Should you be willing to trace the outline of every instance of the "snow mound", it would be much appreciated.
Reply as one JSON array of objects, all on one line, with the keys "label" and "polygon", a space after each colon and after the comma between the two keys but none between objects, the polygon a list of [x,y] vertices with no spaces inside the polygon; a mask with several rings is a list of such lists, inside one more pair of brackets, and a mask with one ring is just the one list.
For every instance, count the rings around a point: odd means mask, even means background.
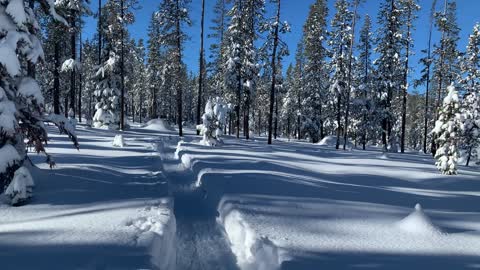
[{"label": "snow mound", "polygon": [[237,211],[232,211],[224,217],[222,224],[224,228],[231,246],[232,251],[237,260],[237,264],[241,270],[270,270],[279,269],[281,261],[278,248],[266,237],[259,237],[246,221],[243,219],[241,214]]},{"label": "snow mound", "polygon": [[413,234],[424,235],[436,235],[441,234],[441,230],[433,224],[429,217],[425,214],[420,204],[417,203],[413,212],[403,219],[398,222],[397,226],[402,230]]},{"label": "snow mound", "polygon": [[173,129],[168,123],[161,119],[153,119],[149,121],[148,121],[144,127],[143,128],[145,129],[158,131],[163,132],[173,131]]},{"label": "snow mound", "polygon": [[[326,146],[330,146],[334,147],[336,146],[337,138],[336,136],[325,136],[321,141],[317,143],[317,145]],[[343,138],[340,138],[340,145],[343,146],[344,142]],[[352,148],[352,143],[348,142],[347,145],[348,148]]]},{"label": "snow mound", "polygon": [[123,148],[125,145],[125,143],[123,135],[119,134],[117,135],[116,135],[114,139],[112,144],[114,147],[118,147]]}]

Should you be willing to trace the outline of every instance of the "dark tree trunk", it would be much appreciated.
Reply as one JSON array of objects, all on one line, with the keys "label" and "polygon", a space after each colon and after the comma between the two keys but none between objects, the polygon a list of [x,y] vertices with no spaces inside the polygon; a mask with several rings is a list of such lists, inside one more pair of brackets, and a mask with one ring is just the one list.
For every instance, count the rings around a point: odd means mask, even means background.
[{"label": "dark tree trunk", "polygon": [[[78,95],[77,99],[78,103],[77,109],[78,113],[78,117],[80,124],[82,121],[82,102],[83,74],[83,70],[80,70],[79,75],[79,84]],[[79,59],[81,64],[83,59],[82,52],[83,48],[82,39],[82,31],[80,31],[79,34]],[[81,27],[81,16],[79,16],[79,27]]]},{"label": "dark tree trunk", "polygon": [[[75,103],[76,81],[76,28],[76,11],[72,9],[70,11],[70,16],[71,38],[70,43],[71,41],[71,57],[75,62],[75,64],[72,69],[70,73],[70,93],[69,110],[71,109],[73,112],[73,117],[75,117]],[[67,111],[67,107],[65,107],[66,112]]]},{"label": "dark tree trunk", "polygon": [[277,5],[276,21],[275,26],[273,45],[272,59],[271,64],[272,76],[272,80],[270,92],[269,116],[268,123],[268,144],[272,144],[272,131],[273,117],[273,113],[275,98],[276,75],[276,64],[277,50],[279,39],[278,41],[279,30],[280,16],[281,0],[278,0]]},{"label": "dark tree trunk", "polygon": [[[196,121],[197,125],[200,125],[201,118],[202,94],[203,87],[204,59],[204,27],[205,5],[205,0],[202,0],[201,21],[200,53],[200,57],[199,82],[197,106],[197,110]],[[197,135],[200,135],[200,130],[197,129]]]},{"label": "dark tree trunk", "polygon": [[53,96],[53,100],[54,114],[60,114],[60,71],[59,73],[60,65],[60,45],[58,41],[56,41],[54,45],[54,79]]},{"label": "dark tree trunk", "polygon": [[402,112],[401,135],[401,153],[405,153],[405,148],[406,126],[406,114],[407,108],[408,74],[409,63],[410,43],[410,38],[411,34],[410,32],[411,26],[411,22],[412,10],[410,9],[406,12],[408,12],[407,23],[407,33],[406,52],[406,56],[404,76],[404,85],[402,93],[403,97],[402,98]]},{"label": "dark tree trunk", "polygon": [[355,30],[357,15],[357,11],[359,3],[359,1],[357,0],[353,2],[355,3],[354,11],[354,15],[352,25],[351,33],[352,37],[351,38],[351,42],[349,50],[348,76],[348,80],[346,92],[347,94],[345,107],[346,105],[345,120],[345,125],[343,150],[346,150],[346,147],[348,139],[349,118],[350,110],[350,97],[351,93],[352,75],[352,66],[353,50],[355,39]]},{"label": "dark tree trunk", "polygon": [[[182,59],[181,50],[181,24],[179,16],[177,16],[176,21],[176,57],[177,55],[176,64],[176,70],[177,82],[175,83],[177,92],[177,119],[178,123],[179,135],[181,138],[183,135],[183,122],[182,124],[183,117],[182,113],[183,101],[183,90],[179,80],[181,76],[181,63]],[[180,11],[180,5],[179,0],[176,0],[176,9],[178,15]]]},{"label": "dark tree trunk", "polygon": [[121,84],[120,113],[120,130],[125,130],[125,118],[124,120],[125,114],[125,73],[124,52],[124,37],[125,33],[124,28],[125,26],[123,22],[124,22],[124,0],[120,0],[121,18],[122,22],[121,31],[121,45],[120,66]]}]

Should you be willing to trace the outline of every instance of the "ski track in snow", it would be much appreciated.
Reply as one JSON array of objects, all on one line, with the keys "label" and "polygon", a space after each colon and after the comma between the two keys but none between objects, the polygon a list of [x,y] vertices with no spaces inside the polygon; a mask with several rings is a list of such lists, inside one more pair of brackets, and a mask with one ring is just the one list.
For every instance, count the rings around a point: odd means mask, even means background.
[{"label": "ski track in snow", "polygon": [[164,168],[169,179],[170,189],[174,197],[174,210],[177,226],[177,265],[177,270],[187,269],[194,270],[237,270],[236,262],[222,228],[217,222],[218,212],[215,210],[219,202],[211,195],[219,191],[213,190],[207,190],[201,187],[195,187],[196,175],[176,159],[177,155],[176,149],[176,144],[170,141],[169,149],[163,149],[168,158],[164,160]]}]

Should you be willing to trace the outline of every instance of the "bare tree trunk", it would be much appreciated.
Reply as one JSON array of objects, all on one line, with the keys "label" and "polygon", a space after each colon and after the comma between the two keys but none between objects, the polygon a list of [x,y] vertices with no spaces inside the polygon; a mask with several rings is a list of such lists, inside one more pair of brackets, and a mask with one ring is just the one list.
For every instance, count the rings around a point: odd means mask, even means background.
[{"label": "bare tree trunk", "polygon": [[348,137],[349,116],[350,110],[350,97],[351,93],[352,75],[352,66],[353,50],[355,39],[355,30],[359,0],[355,0],[354,3],[355,7],[354,8],[354,15],[352,24],[351,35],[351,42],[349,50],[348,77],[348,82],[346,92],[347,90],[346,105],[345,103],[346,109],[345,118],[344,139],[343,150],[346,150],[346,148]]},{"label": "bare tree trunk", "polygon": [[271,65],[272,75],[272,80],[270,92],[269,118],[268,121],[268,144],[272,144],[272,131],[273,117],[273,113],[275,98],[276,73],[276,62],[278,42],[279,42],[278,38],[279,32],[280,16],[281,0],[278,0],[277,5],[277,11],[275,23],[274,37],[272,57]]},{"label": "bare tree trunk", "polygon": [[430,22],[429,37],[428,41],[427,66],[426,88],[425,97],[425,104],[424,127],[423,150],[423,151],[426,155],[427,151],[427,144],[428,128],[428,124],[429,116],[428,118],[429,108],[429,93],[430,79],[431,57],[431,44],[433,28],[433,22],[435,11],[436,0],[434,0],[432,4],[432,7],[430,15]]},{"label": "bare tree trunk", "polygon": [[[76,81],[76,13],[74,9],[70,9],[70,16],[71,38],[71,57],[75,62],[75,64],[72,69],[70,73],[70,96],[69,107],[73,112],[73,117],[75,117],[75,103]],[[64,109],[67,110],[67,107]]]},{"label": "bare tree trunk", "polygon": [[[183,122],[182,124],[183,117],[182,112],[183,102],[182,97],[183,99],[183,91],[182,86],[179,81],[181,76],[181,63],[182,59],[181,50],[181,42],[180,19],[177,15],[176,21],[176,54],[177,58],[176,61],[176,68],[177,82],[175,83],[177,92],[177,119],[178,123],[179,135],[181,138],[183,135]],[[179,0],[176,0],[176,8],[177,14],[180,12]]]},{"label": "bare tree trunk", "polygon": [[121,30],[121,54],[120,59],[121,65],[120,63],[121,83],[121,92],[120,107],[121,105],[120,112],[120,130],[125,130],[125,118],[124,120],[125,114],[125,73],[124,52],[124,37],[125,33],[124,28],[125,27],[124,22],[124,0],[120,0],[121,16],[122,25]]},{"label": "bare tree trunk", "polygon": [[[78,101],[78,109],[77,107],[78,113],[78,117],[80,124],[82,121],[82,102],[83,74],[83,69],[81,69],[79,73],[79,82]],[[80,64],[82,64],[83,59],[82,50],[83,52],[82,35],[82,31],[79,31],[79,52]],[[81,15],[80,13],[79,20],[79,27],[83,26],[82,25],[81,19]]]},{"label": "bare tree trunk", "polygon": [[[202,0],[201,22],[201,28],[200,57],[199,82],[198,95],[197,106],[197,110],[196,121],[197,125],[200,125],[201,115],[201,110],[203,83],[204,60],[204,27],[205,5],[205,0]],[[200,130],[197,129],[197,135],[200,135]]]},{"label": "bare tree trunk", "polygon": [[54,48],[54,72],[53,93],[53,100],[54,114],[60,114],[60,81],[59,79],[60,75],[59,71],[60,67],[60,45],[59,41],[55,41]]},{"label": "bare tree trunk", "polygon": [[406,56],[404,75],[404,80],[402,103],[402,113],[401,134],[401,153],[405,153],[405,148],[406,126],[406,120],[407,102],[408,80],[409,58],[410,49],[411,23],[412,9],[411,11],[411,7],[407,12],[408,12],[407,23],[407,33],[406,52]]}]

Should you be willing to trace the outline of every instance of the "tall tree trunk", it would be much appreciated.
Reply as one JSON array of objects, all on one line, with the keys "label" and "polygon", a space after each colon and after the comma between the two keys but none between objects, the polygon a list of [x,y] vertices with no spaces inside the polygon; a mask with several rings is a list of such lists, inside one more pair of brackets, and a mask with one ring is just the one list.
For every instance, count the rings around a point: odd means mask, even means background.
[{"label": "tall tree trunk", "polygon": [[[181,64],[182,60],[181,49],[181,24],[179,16],[177,16],[176,21],[176,57],[177,55],[176,64],[176,70],[177,82],[175,83],[177,92],[177,119],[178,123],[179,135],[181,138],[183,135],[183,122],[182,124],[183,117],[182,113],[183,101],[183,91],[182,86],[180,82],[181,72]],[[178,15],[180,12],[180,5],[179,0],[176,0],[176,10]]]},{"label": "tall tree trunk", "polygon": [[281,0],[278,0],[277,5],[277,10],[275,24],[273,48],[271,65],[272,75],[272,80],[270,92],[269,118],[268,121],[268,144],[272,144],[272,131],[273,117],[273,113],[275,98],[276,75],[276,66],[277,68],[276,62],[278,42],[279,42],[278,38],[279,32],[280,16]]},{"label": "tall tree trunk", "polygon": [[429,109],[429,93],[430,79],[431,57],[431,44],[433,28],[433,22],[435,11],[436,0],[434,0],[432,4],[431,12],[430,17],[430,27],[429,32],[427,60],[427,74],[426,81],[425,104],[424,127],[423,147],[423,151],[426,155],[427,151],[427,145],[428,129],[428,125],[429,115],[428,117]]},{"label": "tall tree trunk", "polygon": [[53,96],[53,100],[54,114],[60,115],[60,71],[59,73],[60,65],[60,43],[59,41],[55,41],[54,46],[54,69]]},{"label": "tall tree trunk", "polygon": [[[200,53],[200,64],[198,92],[197,109],[196,121],[197,125],[200,125],[201,118],[202,94],[203,87],[204,55],[204,27],[205,5],[205,0],[202,0],[201,21]],[[197,129],[197,135],[200,135],[200,130]]]},{"label": "tall tree trunk", "polygon": [[[277,139],[278,123],[278,93],[275,93],[275,109],[274,126],[274,139]],[[278,61],[280,61],[279,59]]]},{"label": "tall tree trunk", "polygon": [[346,147],[348,139],[349,116],[350,110],[350,100],[352,80],[352,67],[353,49],[355,41],[355,30],[359,0],[355,0],[354,3],[354,13],[351,32],[351,39],[349,51],[348,75],[348,77],[347,90],[346,88],[347,94],[345,104],[346,109],[345,116],[344,139],[343,150],[346,150]]},{"label": "tall tree trunk", "polygon": [[125,73],[124,52],[124,37],[125,33],[124,28],[125,27],[124,22],[124,0],[120,0],[121,16],[122,25],[121,28],[121,49],[120,62],[121,84],[120,113],[120,130],[125,130],[125,118],[124,120],[125,114]]},{"label": "tall tree trunk", "polygon": [[74,65],[70,73],[70,93],[69,110],[71,109],[73,113],[73,118],[75,118],[75,103],[76,81],[76,12],[73,8],[70,11],[70,16],[71,38],[71,57],[74,61]]},{"label": "tall tree trunk", "polygon": [[402,97],[402,107],[401,140],[401,153],[405,153],[405,147],[406,127],[406,120],[407,102],[408,80],[409,59],[410,47],[410,40],[411,32],[410,34],[411,26],[411,20],[412,12],[411,8],[406,12],[408,12],[407,23],[407,30],[406,53],[406,58],[404,70],[404,83]]},{"label": "tall tree trunk", "polygon": [[[79,81],[78,100],[78,107],[77,109],[78,113],[78,117],[80,124],[82,121],[82,102],[83,74],[83,69],[81,69],[79,73]],[[83,58],[82,53],[83,48],[82,39],[82,31],[79,31],[79,55],[80,65],[82,68],[82,62]],[[81,14],[79,17],[79,27],[81,27]]]}]

